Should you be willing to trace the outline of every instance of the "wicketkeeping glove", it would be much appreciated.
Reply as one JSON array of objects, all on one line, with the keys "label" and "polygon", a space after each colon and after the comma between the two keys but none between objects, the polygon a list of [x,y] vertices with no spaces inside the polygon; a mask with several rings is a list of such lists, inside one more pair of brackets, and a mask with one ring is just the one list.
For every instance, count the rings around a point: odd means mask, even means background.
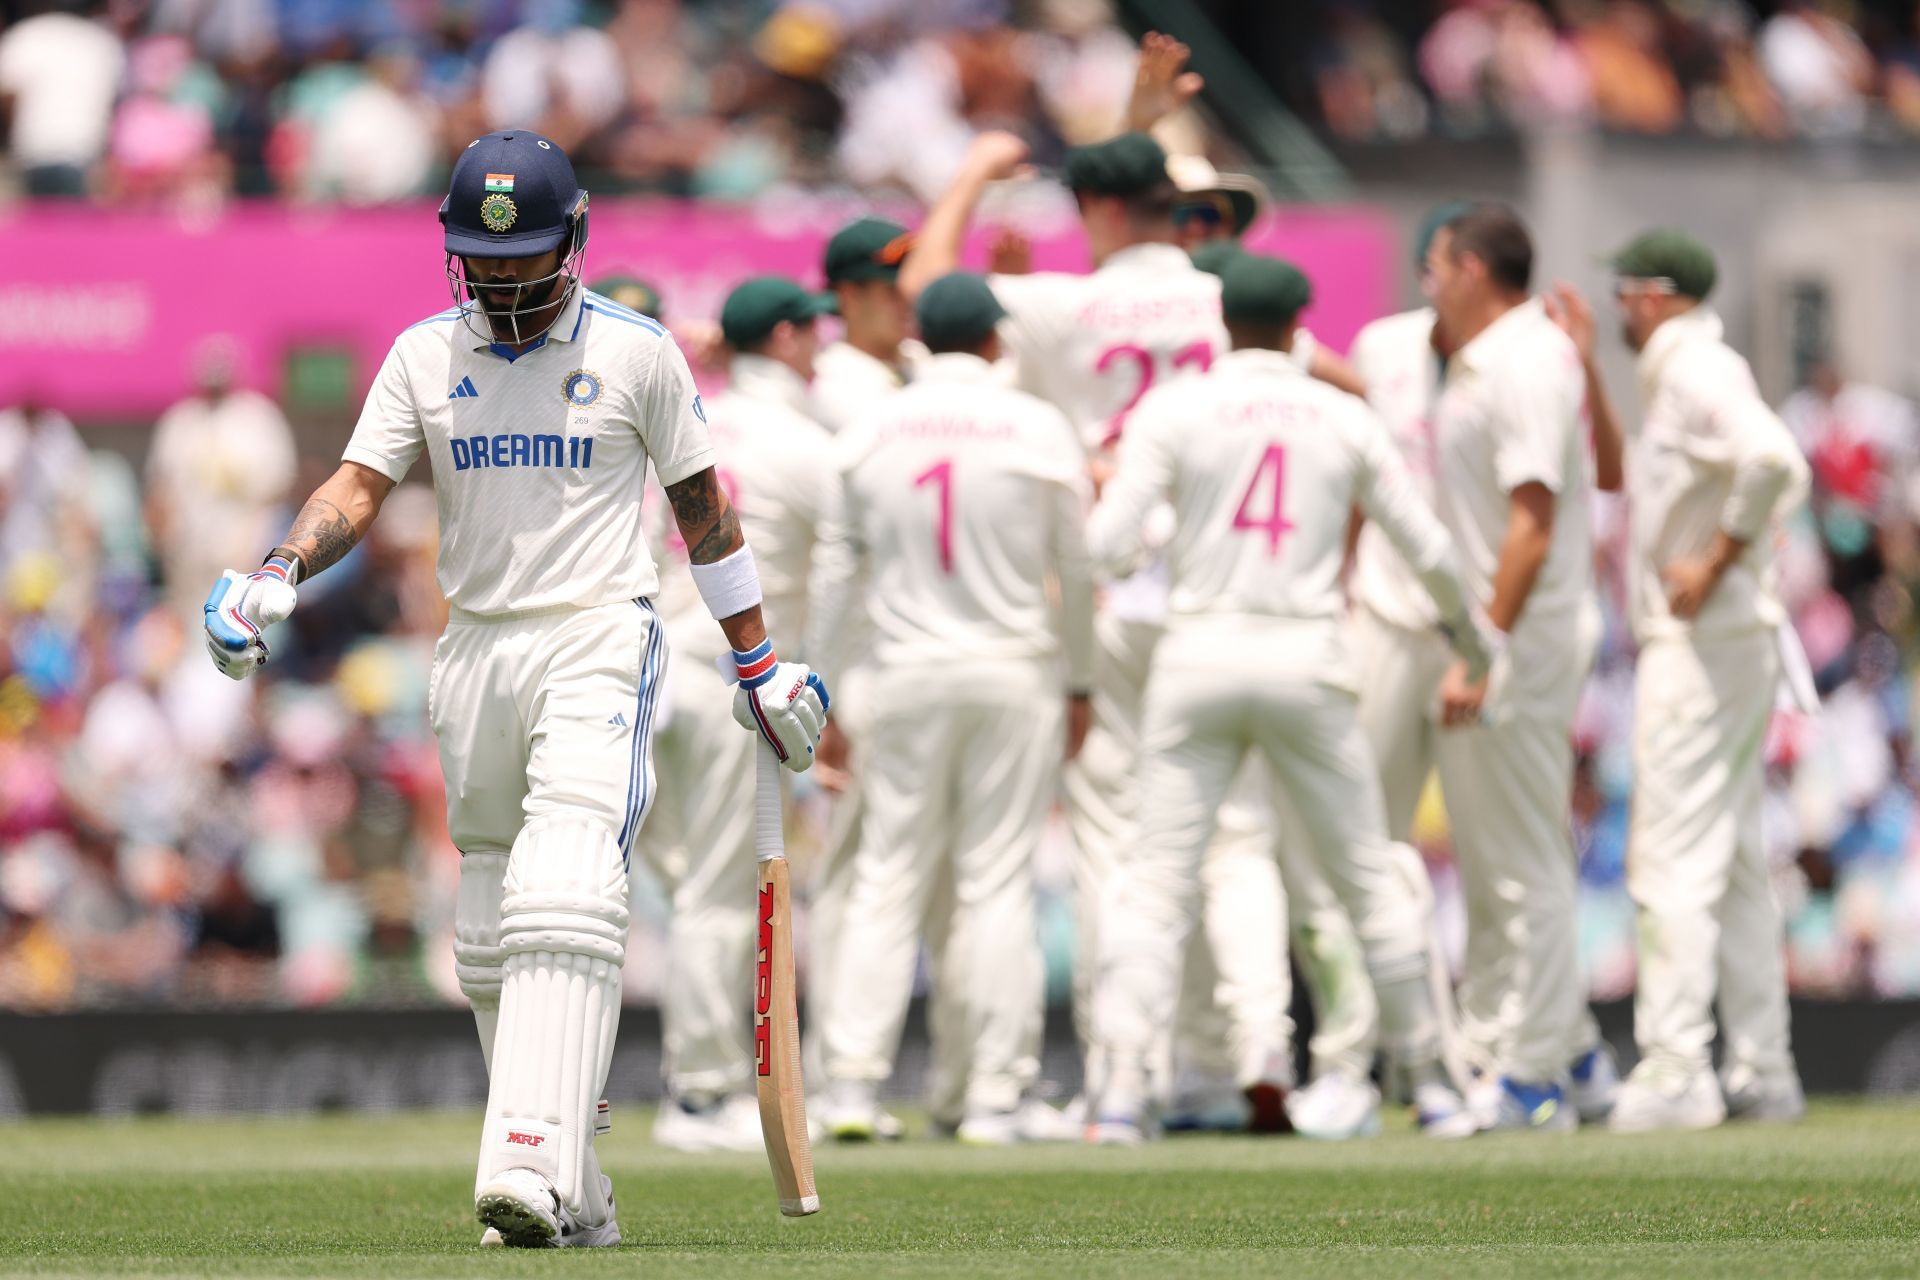
[{"label": "wicketkeeping glove", "polygon": [[250,574],[227,570],[210,591],[203,609],[207,649],[220,670],[235,680],[243,679],[268,660],[269,650],[262,636],[265,629],[289,617],[295,606],[298,594],[279,563],[273,561]]},{"label": "wicketkeeping glove", "polygon": [[750,652],[732,651],[739,684],[734,697],[733,714],[737,722],[769,743],[780,762],[790,771],[803,772],[809,768],[825,725],[831,700],[822,678],[803,664],[777,662],[769,640]]}]

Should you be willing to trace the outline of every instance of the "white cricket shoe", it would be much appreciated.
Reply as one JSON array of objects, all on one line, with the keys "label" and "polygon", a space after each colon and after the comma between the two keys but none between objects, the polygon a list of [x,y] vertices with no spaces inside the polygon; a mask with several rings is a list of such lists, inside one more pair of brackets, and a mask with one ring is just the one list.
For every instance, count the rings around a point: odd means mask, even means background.
[{"label": "white cricket shoe", "polygon": [[1040,1099],[1031,1097],[1022,1101],[1015,1113],[1021,1141],[1029,1143],[1064,1143],[1081,1141],[1082,1125],[1066,1112]]},{"label": "white cricket shoe", "polygon": [[828,1136],[839,1142],[862,1142],[874,1140],[878,1135],[879,1111],[875,1084],[867,1081],[835,1081],[829,1085],[822,1113],[823,1125]]},{"label": "white cricket shoe", "polygon": [[1669,1130],[1698,1130],[1716,1127],[1725,1121],[1727,1113],[1716,1077],[1706,1068],[1693,1069],[1643,1060],[1620,1087],[1608,1122],[1610,1130],[1617,1133],[1639,1133]]},{"label": "white cricket shoe", "polygon": [[1095,1145],[1138,1146],[1161,1136],[1148,1106],[1145,1094],[1141,1088],[1117,1086],[1110,1082],[1097,1102],[1089,1101],[1084,1140]]},{"label": "white cricket shoe", "polygon": [[480,1188],[476,1195],[476,1214],[489,1228],[497,1232],[503,1246],[518,1248],[554,1247],[561,1230],[561,1208],[558,1194],[547,1178],[531,1169],[514,1168],[505,1170]]},{"label": "white cricket shoe", "polygon": [[1457,1140],[1473,1136],[1482,1126],[1465,1099],[1449,1085],[1439,1080],[1429,1080],[1413,1086],[1412,1101],[1418,1126],[1424,1136],[1440,1140]]},{"label": "white cricket shoe", "polygon": [[1286,1110],[1295,1131],[1305,1137],[1322,1140],[1345,1140],[1378,1135],[1381,1126],[1380,1095],[1371,1082],[1339,1070],[1329,1070],[1287,1099]]},{"label": "white cricket shoe", "polygon": [[[563,1206],[560,1212],[560,1234],[544,1247],[576,1247],[601,1248],[618,1246],[622,1239],[616,1216],[617,1211],[610,1178],[603,1174],[601,1180],[609,1212],[608,1222],[598,1227],[582,1227]],[[480,1243],[483,1248],[505,1247],[506,1242],[497,1228],[490,1226],[483,1232]]]},{"label": "white cricket shoe", "polygon": [[757,1152],[765,1147],[757,1097],[749,1094],[736,1094],[704,1105],[689,1099],[668,1099],[661,1104],[652,1132],[653,1141],[662,1147],[688,1153],[717,1152]]},{"label": "white cricket shoe", "polygon": [[1182,1071],[1176,1079],[1172,1099],[1161,1121],[1167,1132],[1245,1132],[1249,1126],[1251,1107],[1247,1094],[1228,1077]]},{"label": "white cricket shoe", "polygon": [[1621,1082],[1617,1061],[1612,1048],[1603,1042],[1575,1060],[1569,1069],[1570,1085],[1566,1093],[1582,1124],[1594,1124],[1605,1120],[1615,1104],[1615,1096]]},{"label": "white cricket shoe", "polygon": [[1746,1122],[1781,1124],[1794,1123],[1803,1118],[1807,1109],[1804,1090],[1796,1074],[1791,1072],[1763,1075],[1743,1066],[1728,1069],[1721,1081],[1728,1117]]}]

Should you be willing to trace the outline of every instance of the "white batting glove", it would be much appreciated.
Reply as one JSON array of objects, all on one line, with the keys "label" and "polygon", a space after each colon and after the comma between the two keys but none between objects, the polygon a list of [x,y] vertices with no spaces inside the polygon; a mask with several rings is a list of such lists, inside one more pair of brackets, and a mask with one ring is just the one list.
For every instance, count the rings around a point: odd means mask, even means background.
[{"label": "white batting glove", "polygon": [[296,590],[276,560],[249,574],[228,570],[210,591],[203,609],[207,648],[216,666],[231,679],[242,680],[269,659],[269,650],[262,636],[265,629],[289,617],[297,602]]},{"label": "white batting glove", "polygon": [[778,662],[769,640],[749,652],[731,651],[739,684],[734,696],[733,716],[742,727],[758,733],[772,748],[779,761],[792,772],[803,772],[811,766],[820,737],[825,727],[830,698],[822,678],[803,664]]}]

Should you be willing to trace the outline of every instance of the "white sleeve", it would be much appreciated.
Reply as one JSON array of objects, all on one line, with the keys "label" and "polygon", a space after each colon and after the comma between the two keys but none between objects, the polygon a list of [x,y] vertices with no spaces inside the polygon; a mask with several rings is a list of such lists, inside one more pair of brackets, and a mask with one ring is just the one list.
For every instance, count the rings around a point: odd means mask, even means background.
[{"label": "white sleeve", "polygon": [[1372,411],[1357,403],[1354,418],[1355,444],[1359,459],[1357,501],[1366,517],[1376,523],[1422,583],[1450,630],[1458,631],[1468,613],[1467,594],[1446,530],[1422,499],[1385,427]]},{"label": "white sleeve", "polygon": [[1742,368],[1712,395],[1699,398],[1706,430],[1717,437],[1718,450],[1733,469],[1732,487],[1720,515],[1720,528],[1737,541],[1748,544],[1763,534],[1774,517],[1795,504],[1806,491],[1810,471],[1788,428],[1761,397],[1748,369]]},{"label": "white sleeve", "polygon": [[1165,405],[1174,403],[1156,392],[1143,400],[1132,417],[1120,447],[1117,472],[1108,483],[1089,520],[1087,532],[1088,547],[1096,572],[1120,578],[1137,569],[1144,550],[1142,532],[1149,512],[1169,494],[1176,472],[1177,460],[1168,443],[1175,434],[1167,429]]},{"label": "white sleeve", "polygon": [[663,336],[655,345],[653,365],[637,405],[637,426],[648,456],[663,487],[669,487],[716,464],[706,424],[704,407],[684,355],[670,336]]},{"label": "white sleeve", "polygon": [[990,289],[1008,315],[1000,324],[1000,334],[1020,365],[1023,385],[1031,386],[1036,378],[1045,379],[1044,359],[1059,348],[1071,323],[1070,301],[1077,293],[1083,278],[1059,272],[1038,272],[1020,275],[994,275],[989,278]]},{"label": "white sleeve", "polygon": [[1529,351],[1527,359],[1504,362],[1490,397],[1496,480],[1507,495],[1527,483],[1539,483],[1558,496],[1583,478],[1565,474],[1571,451],[1567,446],[1567,433],[1578,429],[1580,407],[1584,399],[1584,377],[1577,360],[1565,367],[1556,367],[1550,355]]},{"label": "white sleeve", "polygon": [[426,445],[421,418],[397,344],[390,350],[371,387],[350,440],[343,453],[343,460],[366,466],[399,483]]}]

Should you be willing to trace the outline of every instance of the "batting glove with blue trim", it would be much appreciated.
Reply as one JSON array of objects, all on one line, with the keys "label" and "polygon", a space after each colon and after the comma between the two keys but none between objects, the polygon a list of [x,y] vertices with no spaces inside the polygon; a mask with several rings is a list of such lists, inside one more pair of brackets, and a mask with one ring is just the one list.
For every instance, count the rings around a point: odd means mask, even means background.
[{"label": "batting glove with blue trim", "polygon": [[269,659],[269,650],[263,637],[265,629],[289,617],[297,601],[297,592],[280,564],[274,561],[250,574],[227,570],[211,590],[203,607],[206,644],[216,666],[231,679],[242,680]]},{"label": "batting glove with blue trim", "polygon": [[827,717],[831,699],[821,677],[803,664],[778,662],[768,641],[749,652],[732,651],[738,683],[734,698],[733,715],[742,727],[758,733],[770,745],[779,761],[792,772],[803,772],[811,766]]}]

